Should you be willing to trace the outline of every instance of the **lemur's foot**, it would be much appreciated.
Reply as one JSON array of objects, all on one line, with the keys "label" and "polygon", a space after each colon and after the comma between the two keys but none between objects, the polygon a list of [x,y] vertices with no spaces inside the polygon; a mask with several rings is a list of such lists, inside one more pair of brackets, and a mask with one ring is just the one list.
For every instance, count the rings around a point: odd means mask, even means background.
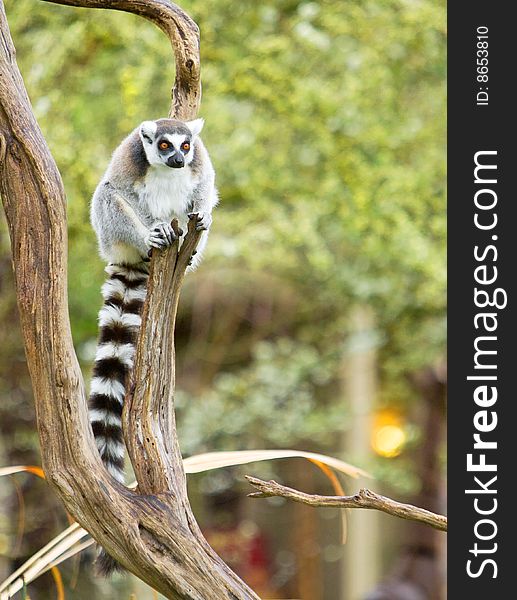
[{"label": "lemur's foot", "polygon": [[171,225],[165,222],[162,222],[155,225],[150,231],[148,239],[148,242],[151,248],[156,248],[163,249],[171,245],[171,244],[178,238]]},{"label": "lemur's foot", "polygon": [[212,216],[210,212],[200,212],[198,213],[191,213],[188,215],[189,219],[195,218],[197,219],[196,228],[197,231],[204,230],[208,230],[212,222]]}]

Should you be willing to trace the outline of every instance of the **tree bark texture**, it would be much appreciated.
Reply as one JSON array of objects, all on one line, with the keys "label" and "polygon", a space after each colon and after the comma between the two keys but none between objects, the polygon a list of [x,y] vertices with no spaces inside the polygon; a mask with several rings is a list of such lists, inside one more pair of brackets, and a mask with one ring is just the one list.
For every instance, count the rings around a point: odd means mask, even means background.
[{"label": "tree bark texture", "polygon": [[[49,482],[73,517],[121,564],[169,599],[193,600],[252,599],[258,598],[221,560],[203,538],[190,508],[174,419],[174,321],[185,268],[199,238],[192,225],[179,251],[177,243],[163,252],[153,252],[148,294],[131,387],[124,415],[126,441],[138,484],[136,491],[118,484],[102,466],[89,424],[84,384],[72,342],[67,303],[67,232],[65,196],[60,175],[35,118],[18,68],[2,0],[0,0],[0,190],[9,226],[17,299],[26,354],[33,386],[43,466]],[[168,35],[176,56],[176,79],[172,97],[171,115],[184,119],[195,118],[201,95],[199,72],[199,37],[197,25],[178,7],[165,0],[63,0],[55,3],[94,8],[110,8],[134,13],[155,22]]]}]

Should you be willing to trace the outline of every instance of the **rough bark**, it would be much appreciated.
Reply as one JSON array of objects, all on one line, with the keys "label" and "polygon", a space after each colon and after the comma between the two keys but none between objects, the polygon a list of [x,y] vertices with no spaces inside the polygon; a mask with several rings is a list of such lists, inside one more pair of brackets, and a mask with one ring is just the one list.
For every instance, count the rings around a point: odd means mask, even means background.
[{"label": "rough bark", "polygon": [[[75,519],[123,565],[169,599],[196,600],[248,599],[257,597],[222,561],[203,539],[190,508],[174,423],[173,402],[174,378],[174,320],[184,269],[199,236],[191,230],[178,255],[177,244],[152,258],[149,288],[131,393],[128,399],[136,413],[135,418],[126,409],[125,420],[130,453],[138,483],[138,490],[129,490],[110,477],[101,462],[88,421],[84,383],[72,343],[67,302],[67,240],[65,198],[60,174],[34,117],[16,61],[3,4],[0,0],[0,190],[10,233],[17,299],[28,366],[32,378],[43,465],[48,481]],[[164,0],[64,1],[60,4],[123,10],[143,16],[155,22],[169,36],[176,55],[177,72],[171,114],[183,118],[194,118],[200,101],[198,37],[197,27],[181,9]]]}]

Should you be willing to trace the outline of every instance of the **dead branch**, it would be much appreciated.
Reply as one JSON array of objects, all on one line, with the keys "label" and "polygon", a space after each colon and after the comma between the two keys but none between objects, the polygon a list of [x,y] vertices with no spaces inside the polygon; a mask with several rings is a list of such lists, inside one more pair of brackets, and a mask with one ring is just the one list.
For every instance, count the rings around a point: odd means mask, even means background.
[{"label": "dead branch", "polygon": [[401,503],[363,488],[357,494],[350,496],[331,496],[311,495],[282,485],[272,480],[267,482],[250,476],[246,476],[247,480],[260,491],[248,494],[251,498],[282,497],[297,502],[318,507],[351,508],[361,508],[378,510],[397,517],[421,523],[442,531],[447,531],[447,517],[426,510],[409,504]]},{"label": "dead branch", "polygon": [[[133,491],[117,483],[102,466],[88,421],[84,384],[72,343],[67,302],[67,239],[65,197],[60,175],[34,116],[18,68],[2,0],[0,4],[0,190],[10,233],[17,298],[28,365],[32,379],[43,465],[48,481],[75,519],[119,562],[166,597],[177,600],[243,600],[259,598],[223,562],[204,540],[187,501],[185,478],[175,428],[173,405],[174,377],[174,321],[185,268],[199,237],[191,225],[179,253],[177,244],[152,257],[149,289],[133,379],[133,389],[128,398],[132,410],[125,410],[126,438],[139,486]],[[153,21],[168,35],[176,54],[177,69],[171,114],[184,119],[194,118],[200,101],[198,28],[180,8],[165,0],[64,0],[56,3],[95,8],[111,8],[135,13]]]}]

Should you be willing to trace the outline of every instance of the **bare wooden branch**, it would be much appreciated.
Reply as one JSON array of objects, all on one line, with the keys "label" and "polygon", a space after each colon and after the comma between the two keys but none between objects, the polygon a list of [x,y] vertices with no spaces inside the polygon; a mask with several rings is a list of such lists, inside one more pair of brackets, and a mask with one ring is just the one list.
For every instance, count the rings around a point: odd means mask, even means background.
[{"label": "bare wooden branch", "polygon": [[[17,296],[28,366],[33,384],[43,466],[48,481],[73,516],[117,561],[168,598],[178,600],[246,600],[259,598],[219,558],[204,539],[190,509],[175,428],[173,406],[174,374],[174,321],[185,268],[199,238],[192,224],[179,252],[176,245],[152,257],[149,289],[132,388],[128,399],[137,415],[132,419],[126,409],[125,426],[141,436],[128,446],[140,487],[133,491],[117,483],[103,467],[89,425],[83,380],[73,346],[67,307],[67,240],[65,200],[61,177],[33,114],[16,61],[3,4],[0,0],[0,190],[10,233]],[[181,9],[165,0],[62,1],[66,5],[120,9],[147,17],[167,33],[177,54],[177,73],[171,113],[183,119],[195,118],[200,96],[198,38],[197,27]]]},{"label": "bare wooden branch", "polygon": [[[175,361],[174,352],[174,328],[180,292],[185,270],[196,247],[202,232],[195,230],[196,218],[190,220],[188,233],[178,253],[178,241],[164,252],[154,250],[148,283],[148,300],[145,304],[130,391],[126,398],[124,409],[124,424],[125,438],[140,492],[144,494],[157,494],[174,490],[178,503],[185,503],[183,509],[188,510],[186,482],[182,458],[177,439],[174,414]],[[177,231],[177,220],[172,224]]]},{"label": "bare wooden branch", "polygon": [[447,517],[409,504],[401,503],[363,488],[357,494],[350,496],[331,496],[311,495],[282,485],[272,480],[267,482],[250,476],[246,476],[247,480],[260,491],[247,494],[251,498],[282,497],[297,502],[317,507],[352,508],[358,508],[378,510],[397,517],[421,523],[442,531],[447,531]]}]

